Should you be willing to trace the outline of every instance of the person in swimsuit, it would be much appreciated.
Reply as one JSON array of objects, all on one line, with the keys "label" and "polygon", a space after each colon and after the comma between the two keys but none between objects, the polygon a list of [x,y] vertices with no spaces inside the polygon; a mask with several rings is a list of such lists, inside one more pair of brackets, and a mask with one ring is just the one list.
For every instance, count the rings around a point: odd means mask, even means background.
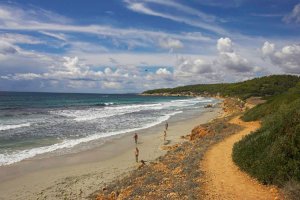
[{"label": "person in swimsuit", "polygon": [[136,147],[135,151],[135,155],[136,161],[138,164],[139,151],[140,150]]},{"label": "person in swimsuit", "polygon": [[135,141],[135,144],[137,144],[138,138],[138,136],[136,132],[133,137]]}]

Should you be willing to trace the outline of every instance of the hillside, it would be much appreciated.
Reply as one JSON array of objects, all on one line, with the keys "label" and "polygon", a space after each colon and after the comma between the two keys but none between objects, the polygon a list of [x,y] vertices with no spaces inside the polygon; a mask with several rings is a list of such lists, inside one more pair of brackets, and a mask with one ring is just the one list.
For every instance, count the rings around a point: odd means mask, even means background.
[{"label": "hillside", "polygon": [[300,99],[300,82],[297,82],[299,83],[294,86],[296,87],[291,88],[285,92],[281,94],[270,97],[269,97],[267,102],[263,104],[261,104],[249,110],[243,115],[242,119],[245,121],[250,121],[257,120],[261,119],[278,111],[278,110],[282,105],[286,105],[291,103],[299,99]]},{"label": "hillside", "polygon": [[255,132],[247,136],[233,146],[233,160],[241,169],[265,184],[274,184],[282,188],[291,199],[297,199],[300,195],[300,79],[298,76],[284,75],[274,75],[237,83],[225,84],[205,84],[185,86],[169,89],[162,89],[146,91],[145,94],[187,94],[192,93],[198,95],[212,95],[231,96],[240,98],[244,100],[250,97],[255,96],[263,97],[267,101],[245,112],[241,119],[248,121],[262,120],[262,127]]},{"label": "hillside", "polygon": [[265,103],[258,106],[246,112],[242,118],[246,121],[262,120],[262,128],[254,133],[247,136],[233,147],[233,160],[240,168],[264,183],[269,184],[274,184],[285,188],[285,191],[290,195],[292,199],[297,199],[300,195],[300,81],[295,87],[290,89],[286,92],[271,98]]},{"label": "hillside", "polygon": [[143,92],[143,94],[161,94],[165,93],[172,94],[187,94],[192,93],[196,95],[216,95],[218,94],[222,96],[233,96],[238,97],[242,99],[246,99],[252,96],[259,96],[264,97],[276,95],[280,94],[295,86],[300,80],[300,77],[296,76],[288,75],[272,75],[245,81],[244,82],[232,83],[208,84],[201,84],[184,86],[180,87],[150,90]]}]

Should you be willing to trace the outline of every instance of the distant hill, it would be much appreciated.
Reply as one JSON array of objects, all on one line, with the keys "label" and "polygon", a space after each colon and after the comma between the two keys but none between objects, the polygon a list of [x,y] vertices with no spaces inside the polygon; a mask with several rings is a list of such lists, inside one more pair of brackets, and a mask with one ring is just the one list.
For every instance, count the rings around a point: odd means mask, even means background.
[{"label": "distant hill", "polygon": [[291,75],[271,75],[242,82],[234,83],[207,84],[190,85],[173,88],[169,88],[150,90],[143,92],[143,94],[165,94],[163,93],[172,94],[189,94],[191,93],[197,95],[216,95],[218,94],[222,96],[233,96],[238,97],[242,99],[245,99],[252,96],[259,96],[263,97],[277,95],[282,93],[293,87],[300,81],[300,77]]}]

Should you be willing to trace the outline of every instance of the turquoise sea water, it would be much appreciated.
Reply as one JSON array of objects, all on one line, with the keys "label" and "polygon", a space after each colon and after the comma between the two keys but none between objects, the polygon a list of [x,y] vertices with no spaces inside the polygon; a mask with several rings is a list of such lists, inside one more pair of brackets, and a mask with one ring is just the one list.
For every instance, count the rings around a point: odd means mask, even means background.
[{"label": "turquoise sea water", "polygon": [[87,149],[89,143],[98,139],[127,133],[133,131],[138,131],[149,127],[154,126],[167,120],[172,116],[179,116],[185,113],[201,109],[208,103],[217,103],[216,99],[202,98],[178,97],[165,97],[141,96],[134,94],[73,94],[51,93],[30,93],[0,92],[0,165],[6,165],[39,155],[46,153],[57,151],[65,152],[79,145],[86,144]]}]

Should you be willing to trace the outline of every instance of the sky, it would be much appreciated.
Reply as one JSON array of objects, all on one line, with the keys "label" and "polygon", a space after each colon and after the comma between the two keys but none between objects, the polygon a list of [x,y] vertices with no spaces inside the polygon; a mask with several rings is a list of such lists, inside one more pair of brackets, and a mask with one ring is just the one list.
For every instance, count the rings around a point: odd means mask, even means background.
[{"label": "sky", "polygon": [[135,93],[150,89],[181,86],[190,84],[235,82],[272,74],[300,74],[300,0],[290,0],[188,0],[87,0],[29,0],[19,1],[0,1],[0,91],[72,92],[95,93]]}]

